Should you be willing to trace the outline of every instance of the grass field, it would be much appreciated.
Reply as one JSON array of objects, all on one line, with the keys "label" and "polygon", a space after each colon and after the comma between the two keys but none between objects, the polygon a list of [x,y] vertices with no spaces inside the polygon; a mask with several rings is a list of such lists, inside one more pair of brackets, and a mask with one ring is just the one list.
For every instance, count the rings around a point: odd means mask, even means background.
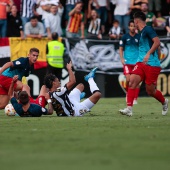
[{"label": "grass field", "polygon": [[71,169],[80,170],[152,170],[170,170],[170,112],[165,117],[161,115],[162,106],[155,99],[147,97],[149,98],[139,98],[138,105],[135,105],[133,111],[134,113],[132,117],[124,116],[118,113],[118,110],[125,107],[125,98],[104,98],[93,108],[91,112],[83,117],[74,117],[60,118],[55,116],[55,114],[51,116],[45,116],[38,118],[31,118],[9,117],[4,115],[3,111],[0,112],[0,170],[50,170],[54,169],[63,170]]}]

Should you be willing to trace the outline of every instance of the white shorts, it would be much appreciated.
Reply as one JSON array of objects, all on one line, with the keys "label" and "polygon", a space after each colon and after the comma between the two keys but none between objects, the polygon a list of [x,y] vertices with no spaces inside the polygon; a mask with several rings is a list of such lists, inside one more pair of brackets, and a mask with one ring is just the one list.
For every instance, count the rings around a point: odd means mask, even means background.
[{"label": "white shorts", "polygon": [[89,99],[88,97],[86,100],[85,100],[81,102],[80,100],[80,96],[81,92],[79,89],[75,88],[70,92],[69,97],[69,98],[71,102],[74,106],[74,112],[75,110],[74,116],[81,116],[85,113],[89,111],[90,111],[90,109],[94,106],[94,102],[93,104]]}]

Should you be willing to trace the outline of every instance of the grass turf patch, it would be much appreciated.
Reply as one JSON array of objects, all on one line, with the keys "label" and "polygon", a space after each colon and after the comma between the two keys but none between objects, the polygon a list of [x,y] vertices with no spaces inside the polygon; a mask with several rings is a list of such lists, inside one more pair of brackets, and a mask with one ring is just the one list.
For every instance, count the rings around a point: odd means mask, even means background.
[{"label": "grass turf patch", "polygon": [[16,116],[12,117],[4,115],[3,109],[0,113],[0,164],[1,170],[24,170],[28,170],[33,169],[37,170],[54,169],[79,169],[83,170],[87,169],[100,170],[106,169],[125,170],[149,170],[151,169],[158,170],[162,169],[169,170],[170,166],[169,158],[170,152],[169,142],[170,140],[170,115],[164,116],[161,115],[162,106],[153,98],[147,97],[149,98],[139,98],[138,104],[134,106],[132,117],[123,116],[118,111],[126,106],[124,98],[102,98],[96,106],[88,114],[83,117],[68,117],[62,118],[58,117],[54,114],[51,116],[44,116],[37,118],[21,118]]}]

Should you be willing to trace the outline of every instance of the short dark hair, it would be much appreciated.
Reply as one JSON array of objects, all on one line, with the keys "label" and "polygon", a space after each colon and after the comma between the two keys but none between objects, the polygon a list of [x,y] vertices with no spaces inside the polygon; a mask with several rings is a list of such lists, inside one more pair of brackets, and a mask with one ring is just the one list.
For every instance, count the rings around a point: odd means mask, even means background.
[{"label": "short dark hair", "polygon": [[33,15],[35,16],[33,16],[29,19],[32,20],[37,19],[38,20],[37,16]]},{"label": "short dark hair", "polygon": [[128,24],[129,27],[131,23],[134,23],[134,20],[131,19]]},{"label": "short dark hair", "polygon": [[29,53],[35,52],[39,53],[39,49],[34,47],[30,49]]},{"label": "short dark hair", "polygon": [[29,97],[27,92],[25,91],[21,91],[19,94],[18,98],[21,104],[26,105],[29,101]]},{"label": "short dark hair", "polygon": [[52,35],[52,39],[54,40],[58,40],[58,33],[57,32],[53,32]]},{"label": "short dark hair", "polygon": [[119,23],[119,21],[115,19],[113,22],[113,24],[116,23],[120,24]]},{"label": "short dark hair", "polygon": [[44,79],[44,84],[45,84],[47,88],[51,89],[53,84],[53,80],[54,82],[57,77],[53,74],[51,73],[49,74],[47,74]]},{"label": "short dark hair", "polygon": [[146,17],[145,13],[144,13],[140,11],[139,11],[135,13],[134,14],[133,16],[134,20],[136,18],[143,20],[141,21],[146,21]]}]

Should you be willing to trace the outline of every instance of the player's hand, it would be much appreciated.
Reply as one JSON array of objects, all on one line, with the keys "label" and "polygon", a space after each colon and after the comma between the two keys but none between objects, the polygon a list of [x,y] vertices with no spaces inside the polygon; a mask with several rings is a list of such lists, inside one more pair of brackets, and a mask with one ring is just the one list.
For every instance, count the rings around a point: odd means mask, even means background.
[{"label": "player's hand", "polygon": [[125,65],[125,61],[124,58],[121,58],[121,61],[122,65]]},{"label": "player's hand", "polygon": [[147,64],[147,63],[149,59],[150,55],[151,54],[147,53],[143,60],[143,63],[146,64]]},{"label": "player's hand", "polygon": [[67,70],[72,70],[72,63],[70,60],[69,64],[68,62],[66,68],[67,66]]},{"label": "player's hand", "polygon": [[46,100],[50,99],[50,97],[49,93],[45,93],[44,95]]},{"label": "player's hand", "polygon": [[18,78],[18,75],[15,75],[13,78],[12,83],[13,83],[17,82]]}]

